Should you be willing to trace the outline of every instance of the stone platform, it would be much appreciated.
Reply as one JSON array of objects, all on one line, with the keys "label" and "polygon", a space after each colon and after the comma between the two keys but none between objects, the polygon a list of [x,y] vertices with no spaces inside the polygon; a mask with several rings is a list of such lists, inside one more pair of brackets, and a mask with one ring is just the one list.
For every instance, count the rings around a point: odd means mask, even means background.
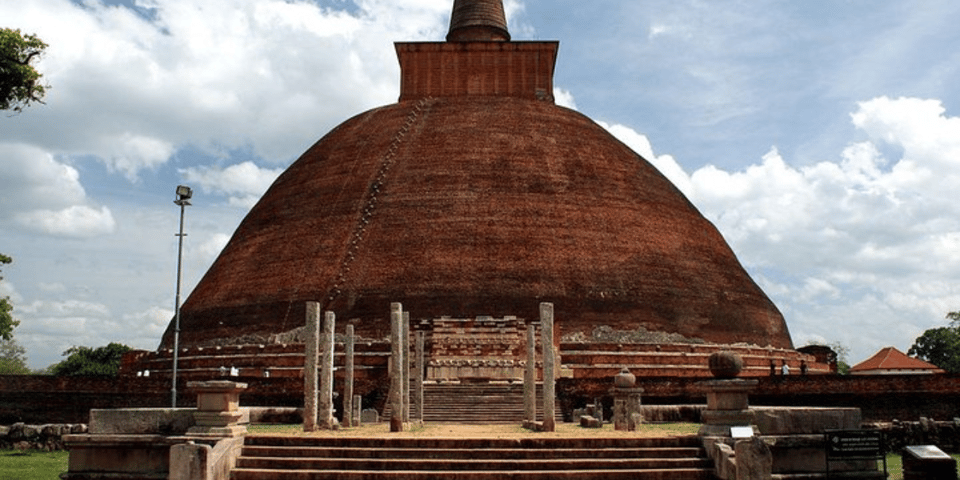
[{"label": "stone platform", "polygon": [[249,436],[231,478],[235,480],[335,479],[340,480],[370,479],[422,479],[484,480],[519,479],[539,480],[556,479],[598,480],[619,479],[654,480],[712,480],[712,462],[707,459],[697,437],[653,438],[530,438],[521,439],[491,438],[363,438]]}]

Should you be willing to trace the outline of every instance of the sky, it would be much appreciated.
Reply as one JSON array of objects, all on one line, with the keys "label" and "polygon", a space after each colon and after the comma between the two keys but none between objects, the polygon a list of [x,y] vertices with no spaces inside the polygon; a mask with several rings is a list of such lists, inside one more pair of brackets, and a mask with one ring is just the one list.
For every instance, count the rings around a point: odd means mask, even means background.
[{"label": "sky", "polygon": [[[719,229],[747,270],[783,313],[796,346],[818,343],[843,345],[852,365],[888,345],[906,351],[924,330],[946,325],[945,313],[960,309],[960,93],[960,1],[905,2],[881,0],[654,0],[638,1],[506,0],[507,15],[513,40],[560,40],[555,82],[557,101],[594,119],[664,172]],[[71,346],[101,346],[114,342],[154,351],[174,312],[180,208],[173,204],[177,184],[191,185],[195,196],[185,212],[183,299],[187,297],[252,205],[286,167],[333,127],[364,110],[397,102],[400,72],[393,48],[394,41],[442,41],[448,28],[452,0],[30,0],[0,3],[0,26],[37,34],[51,46],[37,65],[50,89],[43,104],[0,117],[0,251],[15,260],[3,269],[0,296],[9,296],[20,324],[14,334],[35,370],[57,363]]]}]

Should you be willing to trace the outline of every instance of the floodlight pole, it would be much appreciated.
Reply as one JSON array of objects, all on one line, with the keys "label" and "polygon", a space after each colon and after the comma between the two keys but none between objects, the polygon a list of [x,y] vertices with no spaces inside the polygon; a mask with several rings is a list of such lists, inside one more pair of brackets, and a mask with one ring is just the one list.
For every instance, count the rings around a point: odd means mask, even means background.
[{"label": "floodlight pole", "polygon": [[172,408],[176,408],[177,404],[177,386],[180,321],[181,288],[182,270],[182,255],[184,231],[184,220],[185,206],[192,204],[189,201],[192,195],[192,190],[188,187],[182,186],[177,186],[177,199],[173,202],[180,206],[180,224],[179,233],[175,236],[179,237],[177,272],[175,307],[175,326],[174,331],[173,354],[171,401]]}]

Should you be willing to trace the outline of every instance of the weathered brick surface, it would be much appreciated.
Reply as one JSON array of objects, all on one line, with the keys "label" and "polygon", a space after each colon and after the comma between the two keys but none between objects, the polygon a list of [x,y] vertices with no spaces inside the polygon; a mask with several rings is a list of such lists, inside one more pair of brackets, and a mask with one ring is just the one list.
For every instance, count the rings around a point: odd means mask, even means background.
[{"label": "weathered brick surface", "polygon": [[[246,344],[302,326],[304,302],[319,299],[340,318],[338,332],[351,322],[360,336],[379,339],[387,335],[389,303],[399,301],[414,319],[484,315],[536,318],[539,301],[556,304],[558,329],[565,335],[604,324],[621,331],[642,327],[727,344],[743,341],[787,349],[792,345],[782,315],[748,275],[718,232],[660,172],[582,114],[544,102],[491,97],[463,97],[429,101],[396,148],[388,173],[377,182],[383,159],[416,104],[408,101],[361,114],[336,128],[283,173],[243,221],[224,250],[182,307],[180,344],[188,347],[242,340]],[[163,346],[173,344],[171,329],[164,335]]]},{"label": "weathered brick surface", "polygon": [[396,49],[402,69],[400,102],[430,97],[495,96],[503,98],[512,97],[553,102],[553,73],[558,47],[558,42],[483,42],[479,43],[397,43]]}]

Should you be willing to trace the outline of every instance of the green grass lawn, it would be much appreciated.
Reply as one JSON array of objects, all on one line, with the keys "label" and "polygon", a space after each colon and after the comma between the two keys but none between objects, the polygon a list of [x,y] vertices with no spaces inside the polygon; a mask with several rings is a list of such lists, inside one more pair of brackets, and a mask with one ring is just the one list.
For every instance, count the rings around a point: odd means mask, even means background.
[{"label": "green grass lawn", "polygon": [[57,480],[60,474],[67,471],[69,453],[65,451],[49,452],[30,450],[23,452],[12,450],[0,450],[0,480]]}]

